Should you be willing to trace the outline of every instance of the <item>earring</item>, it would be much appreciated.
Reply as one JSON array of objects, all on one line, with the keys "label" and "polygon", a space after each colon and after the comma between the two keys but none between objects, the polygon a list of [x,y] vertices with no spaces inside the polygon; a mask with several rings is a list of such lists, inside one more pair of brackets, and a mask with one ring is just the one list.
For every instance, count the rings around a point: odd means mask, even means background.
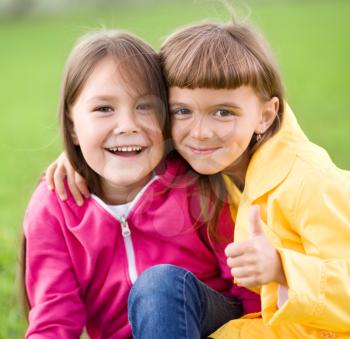
[{"label": "earring", "polygon": [[261,133],[257,133],[259,134],[256,134],[256,142],[259,142],[262,138],[262,134]]}]

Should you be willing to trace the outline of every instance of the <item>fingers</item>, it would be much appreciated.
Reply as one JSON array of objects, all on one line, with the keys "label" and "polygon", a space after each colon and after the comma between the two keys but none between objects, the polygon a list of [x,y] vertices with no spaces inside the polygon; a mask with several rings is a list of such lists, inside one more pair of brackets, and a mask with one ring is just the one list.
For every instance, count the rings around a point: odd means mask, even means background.
[{"label": "fingers", "polygon": [[250,267],[251,266],[247,266],[245,267],[236,267],[231,269],[230,272],[233,277],[234,277],[236,282],[241,286],[250,287],[257,287],[263,285],[265,282],[262,275],[255,271],[254,268]]},{"label": "fingers", "polygon": [[230,270],[232,276],[236,278],[236,280],[239,280],[247,278],[253,275],[252,274],[248,268],[244,267],[235,267]]},{"label": "fingers", "polygon": [[227,257],[226,262],[227,262],[227,266],[231,268],[238,267],[246,267],[249,265],[254,265],[255,263],[254,259],[250,257],[244,256],[240,256],[233,258],[231,257]]},{"label": "fingers", "polygon": [[264,235],[264,233],[260,219],[260,209],[259,205],[253,205],[250,207],[249,214],[249,225],[251,237],[260,236],[260,235]]},{"label": "fingers", "polygon": [[78,173],[76,171],[75,176],[75,181],[77,186],[79,190],[84,196],[86,198],[87,198],[91,195],[90,194],[87,184],[86,180]]},{"label": "fingers", "polygon": [[54,173],[57,167],[57,162],[55,161],[48,167],[45,173],[45,178],[47,185],[47,186],[49,190],[53,190],[54,188],[54,181],[53,179]]},{"label": "fingers", "polygon": [[67,195],[66,190],[64,184],[64,180],[66,176],[66,170],[65,168],[61,166],[57,166],[53,175],[54,186],[56,191],[62,201],[67,199]]},{"label": "fingers", "polygon": [[75,170],[71,167],[70,166],[66,168],[68,186],[72,195],[78,206],[82,206],[84,201],[84,200],[78,186],[77,187],[76,180],[76,174]]},{"label": "fingers", "polygon": [[229,257],[234,258],[242,255],[245,253],[246,247],[245,243],[244,242],[242,243],[230,243],[225,249],[225,253],[227,257]]},{"label": "fingers", "polygon": [[71,165],[64,152],[48,167],[45,176],[49,190],[55,189],[61,200],[67,200],[67,194],[64,182],[64,180],[67,176],[67,183],[70,191],[72,195],[78,206],[82,206],[84,202],[84,197],[88,198],[90,195],[85,179],[76,172]]},{"label": "fingers", "polygon": [[236,279],[237,283],[239,286],[248,287],[257,287],[261,286],[261,282],[260,284],[254,277],[248,276],[247,277],[237,278]]}]

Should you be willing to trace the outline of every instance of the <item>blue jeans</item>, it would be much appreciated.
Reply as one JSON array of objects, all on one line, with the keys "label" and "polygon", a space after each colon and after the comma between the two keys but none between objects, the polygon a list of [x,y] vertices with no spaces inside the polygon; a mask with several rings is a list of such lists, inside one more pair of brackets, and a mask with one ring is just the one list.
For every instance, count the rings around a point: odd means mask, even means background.
[{"label": "blue jeans", "polygon": [[177,266],[164,264],[152,267],[142,273],[137,280],[131,290],[128,302],[128,315],[131,325],[134,339],[190,339],[205,338],[226,322],[242,315],[242,305],[237,299],[225,297],[197,279],[191,272]]}]

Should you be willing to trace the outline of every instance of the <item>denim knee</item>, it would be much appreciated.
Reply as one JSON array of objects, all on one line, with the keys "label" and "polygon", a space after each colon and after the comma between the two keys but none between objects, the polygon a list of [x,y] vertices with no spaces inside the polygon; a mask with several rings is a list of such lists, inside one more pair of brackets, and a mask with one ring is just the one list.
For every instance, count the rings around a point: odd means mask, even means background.
[{"label": "denim knee", "polygon": [[[162,302],[169,302],[169,297],[174,296],[174,293],[179,281],[186,281],[186,285],[191,285],[192,293],[197,291],[196,280],[192,273],[187,270],[177,266],[169,264],[161,264],[152,267],[146,270],[140,275],[131,289],[128,300],[128,308],[131,312],[133,307],[141,308],[145,312],[145,308],[149,308]],[[185,286],[177,286],[177,287],[182,289]]]},{"label": "denim knee", "polygon": [[178,278],[184,276],[188,271],[182,268],[178,267],[174,265],[166,264],[161,264],[152,267],[144,271],[137,279],[135,283],[132,287],[130,293],[128,303],[130,308],[131,304],[135,301],[135,298],[150,298],[154,297],[159,300],[160,294],[165,293],[167,296],[174,288],[174,281]]}]

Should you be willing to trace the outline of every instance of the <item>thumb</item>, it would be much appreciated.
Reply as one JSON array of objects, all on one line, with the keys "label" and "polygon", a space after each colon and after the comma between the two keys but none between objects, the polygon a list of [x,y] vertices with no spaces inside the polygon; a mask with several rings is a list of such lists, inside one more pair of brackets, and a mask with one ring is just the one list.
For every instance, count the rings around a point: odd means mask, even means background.
[{"label": "thumb", "polygon": [[249,223],[250,233],[251,237],[260,236],[260,235],[264,235],[264,233],[260,219],[260,209],[259,205],[253,205],[250,207],[249,214]]}]

